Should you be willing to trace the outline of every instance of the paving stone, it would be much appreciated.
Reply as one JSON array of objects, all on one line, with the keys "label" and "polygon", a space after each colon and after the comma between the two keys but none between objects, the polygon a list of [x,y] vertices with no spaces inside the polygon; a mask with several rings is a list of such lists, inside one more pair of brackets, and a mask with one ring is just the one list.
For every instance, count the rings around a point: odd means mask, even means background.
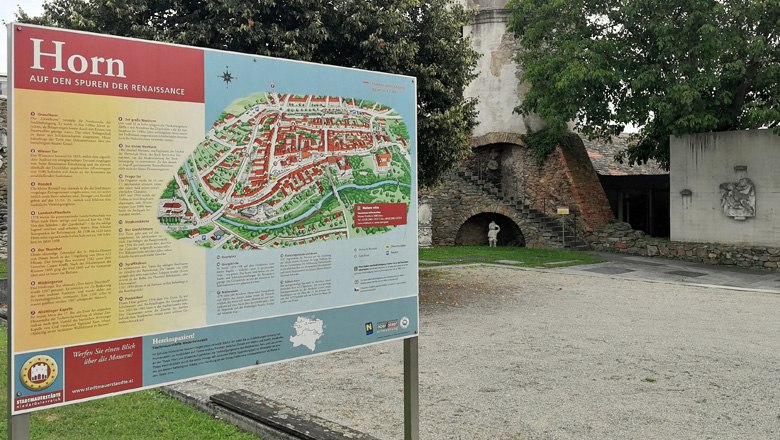
[{"label": "paving stone", "polygon": [[652,266],[657,267],[662,266],[666,266],[666,264],[662,263],[652,262],[644,260],[646,259],[636,258],[625,258],[625,260],[627,260],[633,263],[636,263],[641,264],[647,266]]},{"label": "paving stone", "polygon": [[622,274],[631,272],[635,272],[633,269],[629,269],[617,267],[609,266],[604,266],[606,267],[601,267],[586,269],[584,271],[592,272],[601,274],[614,275]]}]

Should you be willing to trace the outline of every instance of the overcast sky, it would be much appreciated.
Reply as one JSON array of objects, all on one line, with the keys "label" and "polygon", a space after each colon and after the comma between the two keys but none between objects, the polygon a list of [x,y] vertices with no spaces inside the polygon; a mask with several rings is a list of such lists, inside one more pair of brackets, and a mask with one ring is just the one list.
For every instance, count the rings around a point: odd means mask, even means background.
[{"label": "overcast sky", "polygon": [[8,45],[7,30],[4,24],[12,22],[15,18],[15,13],[19,5],[28,15],[37,16],[43,12],[42,5],[45,0],[2,0],[0,3],[0,20],[3,24],[3,28],[0,32],[0,73],[8,73]]}]

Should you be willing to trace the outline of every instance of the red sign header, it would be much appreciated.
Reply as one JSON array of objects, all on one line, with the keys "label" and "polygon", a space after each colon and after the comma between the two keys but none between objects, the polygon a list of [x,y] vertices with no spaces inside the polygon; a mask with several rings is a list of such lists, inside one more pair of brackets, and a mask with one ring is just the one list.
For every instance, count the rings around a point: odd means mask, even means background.
[{"label": "red sign header", "polygon": [[14,28],[14,84],[15,88],[90,94],[204,103],[203,50],[112,37],[61,31],[16,24]]}]

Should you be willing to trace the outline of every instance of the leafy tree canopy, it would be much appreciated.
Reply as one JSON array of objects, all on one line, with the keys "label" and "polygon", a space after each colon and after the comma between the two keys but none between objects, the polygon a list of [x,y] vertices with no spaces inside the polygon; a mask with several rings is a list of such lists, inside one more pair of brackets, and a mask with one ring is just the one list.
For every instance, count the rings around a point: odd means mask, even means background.
[{"label": "leafy tree canopy", "polygon": [[471,13],[447,0],[98,0],[52,0],[44,5],[44,14],[40,17],[30,17],[20,11],[19,21],[44,25],[248,53],[361,68],[415,76],[418,80],[418,140],[419,180],[422,185],[431,185],[469,153],[471,132],[476,123],[475,101],[463,98],[463,90],[474,77],[477,57],[468,40],[461,37],[461,30],[471,17]]},{"label": "leafy tree canopy", "polygon": [[575,127],[589,137],[606,139],[621,132],[628,123],[642,127],[631,147],[618,158],[639,164],[653,158],[669,168],[669,135],[766,127],[777,127],[780,122],[780,2],[776,0],[512,0],[509,5],[512,10],[509,27],[518,37],[521,49],[517,60],[524,68],[523,79],[532,86],[524,101],[516,110],[523,113],[536,112],[558,132],[569,121],[575,121]]}]

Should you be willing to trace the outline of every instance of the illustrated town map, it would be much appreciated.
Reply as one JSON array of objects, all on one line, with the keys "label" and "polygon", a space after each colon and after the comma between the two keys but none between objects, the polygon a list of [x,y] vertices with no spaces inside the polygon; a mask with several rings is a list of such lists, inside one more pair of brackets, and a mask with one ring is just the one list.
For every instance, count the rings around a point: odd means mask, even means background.
[{"label": "illustrated town map", "polygon": [[[279,248],[336,239],[348,239],[387,232],[399,224],[404,224],[410,199],[411,183],[410,137],[402,118],[392,109],[372,101],[330,96],[259,93],[235,101],[223,112],[165,189],[159,202],[157,216],[169,235],[209,248],[236,249]],[[356,221],[356,211],[393,208],[404,220],[373,223]]]}]

